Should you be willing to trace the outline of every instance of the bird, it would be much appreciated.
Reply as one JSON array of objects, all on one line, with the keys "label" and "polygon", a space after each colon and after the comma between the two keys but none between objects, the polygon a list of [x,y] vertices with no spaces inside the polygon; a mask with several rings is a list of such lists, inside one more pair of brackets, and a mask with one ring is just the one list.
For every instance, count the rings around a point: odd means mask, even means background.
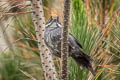
[{"label": "bird", "polygon": [[[45,25],[44,40],[46,45],[52,54],[56,56],[61,58],[61,38],[62,26],[59,20],[59,16],[54,14],[55,15],[50,16],[49,20],[47,21]],[[80,49],[83,49],[82,45],[81,45],[77,39],[70,33],[68,35],[68,51],[69,57],[72,57],[78,65],[79,66],[83,68],[84,68],[88,69],[95,77],[95,71],[93,69],[91,62],[93,59]]]}]

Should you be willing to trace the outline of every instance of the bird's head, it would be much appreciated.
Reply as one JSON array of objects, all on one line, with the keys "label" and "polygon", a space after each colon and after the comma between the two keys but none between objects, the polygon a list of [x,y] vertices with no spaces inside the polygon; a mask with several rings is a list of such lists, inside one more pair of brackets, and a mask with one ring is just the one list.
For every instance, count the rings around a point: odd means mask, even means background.
[{"label": "bird's head", "polygon": [[61,27],[61,24],[60,24],[58,15],[54,14],[52,14],[48,21],[47,20],[46,27],[56,28],[54,27]]}]

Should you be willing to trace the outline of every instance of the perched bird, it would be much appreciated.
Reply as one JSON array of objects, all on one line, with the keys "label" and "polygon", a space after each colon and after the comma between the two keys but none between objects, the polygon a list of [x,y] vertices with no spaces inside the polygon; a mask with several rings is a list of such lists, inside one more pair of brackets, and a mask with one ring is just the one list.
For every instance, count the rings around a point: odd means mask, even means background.
[{"label": "perched bird", "polygon": [[[45,43],[48,48],[51,52],[53,54],[58,57],[61,57],[61,30],[62,26],[59,21],[59,17],[57,16],[51,16],[46,24],[45,29],[44,38],[45,36],[44,40],[45,38]],[[81,50],[83,48],[77,39],[70,33],[69,32],[68,38],[68,42],[69,50],[68,48],[69,52],[68,51],[70,57],[71,56],[76,62],[80,67],[86,68],[91,71],[92,74],[95,75],[95,73],[92,67],[91,62],[92,59],[86,54]]]}]

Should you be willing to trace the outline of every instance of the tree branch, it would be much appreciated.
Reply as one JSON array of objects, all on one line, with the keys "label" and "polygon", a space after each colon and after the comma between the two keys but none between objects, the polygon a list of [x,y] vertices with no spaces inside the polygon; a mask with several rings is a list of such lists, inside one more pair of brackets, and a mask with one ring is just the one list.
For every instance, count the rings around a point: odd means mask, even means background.
[{"label": "tree branch", "polygon": [[58,80],[56,76],[56,74],[55,67],[53,62],[51,53],[50,52],[46,46],[44,42],[44,37],[45,25],[44,12],[43,11],[42,0],[32,0],[31,7],[32,5],[32,7],[35,12],[33,12],[33,20],[35,28],[37,38],[38,42],[38,46],[40,51],[40,58],[42,63],[43,73],[44,71],[45,80]]},{"label": "tree branch", "polygon": [[64,3],[64,13],[63,22],[62,35],[61,48],[61,53],[62,63],[61,68],[62,66],[61,75],[61,80],[68,80],[68,32],[69,20],[70,10],[70,6],[71,0],[65,0]]}]

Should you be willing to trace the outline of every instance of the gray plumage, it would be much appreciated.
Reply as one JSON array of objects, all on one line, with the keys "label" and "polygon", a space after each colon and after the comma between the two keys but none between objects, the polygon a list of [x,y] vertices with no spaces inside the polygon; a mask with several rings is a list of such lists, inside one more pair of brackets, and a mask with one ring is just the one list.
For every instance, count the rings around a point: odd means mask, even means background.
[{"label": "gray plumage", "polygon": [[[52,15],[46,24],[44,38],[45,36],[45,43],[47,47],[48,47],[52,54],[53,54],[58,57],[62,56],[61,55],[60,52],[61,54],[61,27],[62,27],[59,21],[58,16],[56,17],[52,17]],[[90,62],[91,62],[92,59],[89,57],[91,56],[89,56],[82,51],[81,52],[82,47],[80,43],[78,41],[73,35],[69,33],[68,38],[69,53],[69,57],[70,56],[75,60],[78,65],[84,67],[82,68],[86,68],[91,71],[92,74],[95,75],[95,73],[92,67]]]}]

